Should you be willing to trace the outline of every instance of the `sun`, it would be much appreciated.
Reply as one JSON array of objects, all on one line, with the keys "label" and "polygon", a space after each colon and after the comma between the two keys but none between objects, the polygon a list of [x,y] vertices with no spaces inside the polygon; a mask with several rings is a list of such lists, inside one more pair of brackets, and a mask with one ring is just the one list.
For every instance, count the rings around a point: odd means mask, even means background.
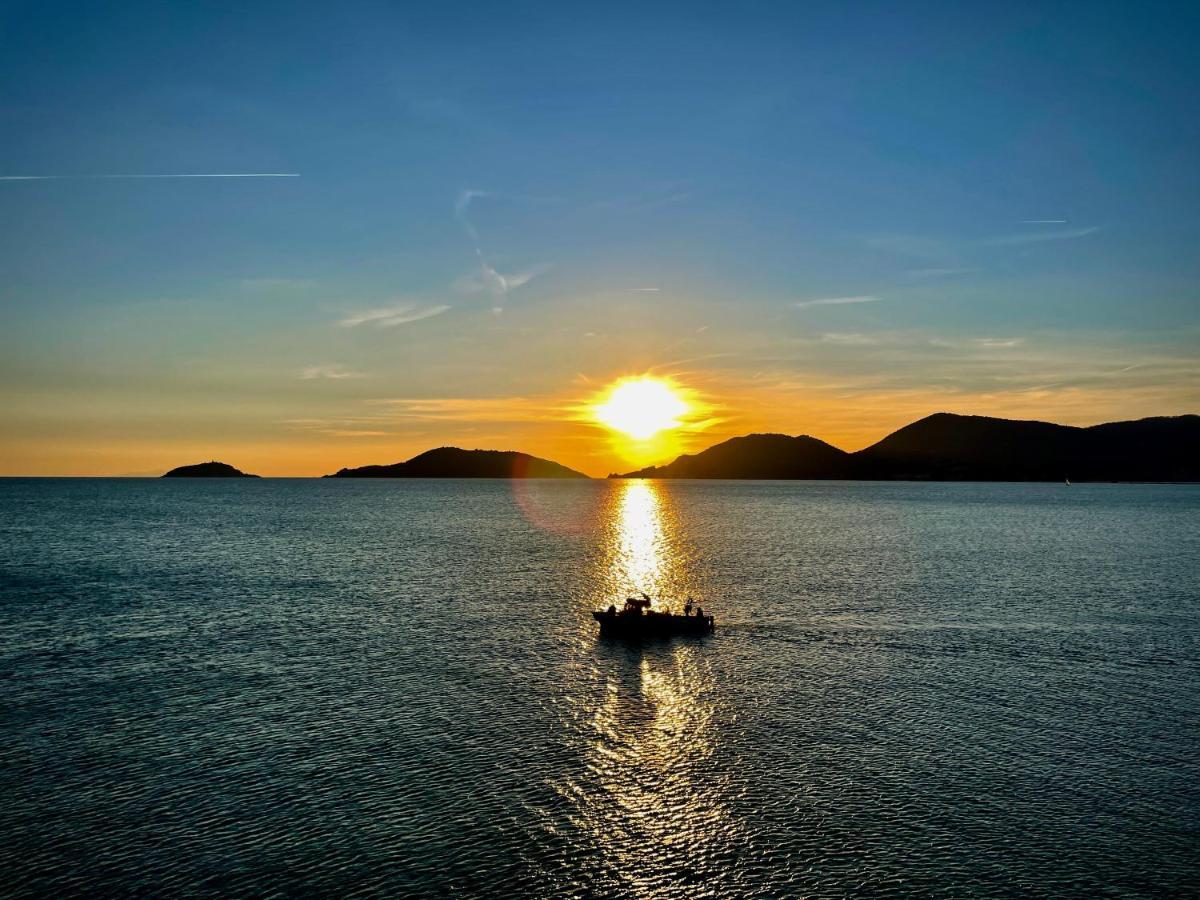
[{"label": "sun", "polygon": [[601,403],[594,406],[592,412],[597,421],[636,440],[648,440],[661,432],[680,427],[682,417],[689,413],[690,407],[668,381],[647,376],[622,379],[615,383]]}]

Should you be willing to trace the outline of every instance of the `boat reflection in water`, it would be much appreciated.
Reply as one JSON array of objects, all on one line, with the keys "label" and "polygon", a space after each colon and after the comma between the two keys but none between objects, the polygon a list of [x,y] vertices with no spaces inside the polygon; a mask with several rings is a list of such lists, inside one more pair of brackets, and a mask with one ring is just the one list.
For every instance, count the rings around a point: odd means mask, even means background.
[{"label": "boat reflection in water", "polygon": [[[559,784],[559,794],[571,802],[570,821],[593,845],[589,864],[576,872],[575,889],[639,896],[705,896],[712,890],[711,875],[724,869],[741,828],[718,798],[728,795],[721,766],[713,766],[722,714],[714,704],[714,674],[704,645],[694,640],[633,644],[596,640],[593,622],[588,621],[590,641],[581,641],[579,661],[587,688],[571,700],[568,725],[583,756],[583,771]],[[611,597],[627,595],[632,586],[660,596],[682,597],[687,587],[689,557],[659,485],[643,481],[627,481],[614,484],[606,547],[600,563],[607,571],[596,573]]]}]

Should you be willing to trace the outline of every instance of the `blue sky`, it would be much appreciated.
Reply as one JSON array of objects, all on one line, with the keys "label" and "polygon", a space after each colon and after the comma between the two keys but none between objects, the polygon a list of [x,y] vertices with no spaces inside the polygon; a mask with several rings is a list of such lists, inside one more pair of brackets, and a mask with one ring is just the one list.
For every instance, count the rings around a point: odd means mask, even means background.
[{"label": "blue sky", "polygon": [[[559,428],[562,411],[606,379],[645,370],[670,374],[702,391],[722,414],[712,437],[752,429],[813,433],[850,448],[937,408],[1081,422],[1197,409],[1197,210],[1200,199],[1199,16],[1191,5],[1090,4],[970,10],[959,4],[635,6],[342,4],[332,7],[37,3],[5,6],[0,50],[0,176],[65,176],[0,182],[3,407],[0,472],[73,471],[86,447],[97,452],[90,472],[146,471],[197,452],[249,458],[268,472],[318,474],[334,462],[388,462],[441,442],[517,445],[599,473],[616,464],[607,446],[581,425]],[[294,173],[290,178],[116,179],[89,176]],[[437,416],[411,411],[414,401],[443,403]]]}]

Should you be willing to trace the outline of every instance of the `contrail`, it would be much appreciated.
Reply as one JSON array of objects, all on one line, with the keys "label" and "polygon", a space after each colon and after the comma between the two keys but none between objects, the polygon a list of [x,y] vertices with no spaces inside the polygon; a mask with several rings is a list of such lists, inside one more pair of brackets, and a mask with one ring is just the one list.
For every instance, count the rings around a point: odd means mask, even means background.
[{"label": "contrail", "polygon": [[86,175],[16,175],[0,176],[0,181],[66,180],[159,179],[198,178],[295,178],[300,177],[300,173],[182,173],[178,174],[108,174]]},{"label": "contrail", "polygon": [[1020,222],[1023,224],[1068,224],[1068,219],[1027,219]]}]

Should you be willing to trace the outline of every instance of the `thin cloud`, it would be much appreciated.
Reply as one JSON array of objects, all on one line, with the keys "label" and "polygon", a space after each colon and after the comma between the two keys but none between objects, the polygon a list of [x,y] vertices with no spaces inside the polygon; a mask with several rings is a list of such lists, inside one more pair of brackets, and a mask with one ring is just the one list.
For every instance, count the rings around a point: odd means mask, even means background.
[{"label": "thin cloud", "polygon": [[657,287],[639,287],[629,289],[630,292],[637,293],[655,293],[660,292],[661,289]]},{"label": "thin cloud", "polygon": [[477,231],[469,219],[469,210],[471,202],[477,198],[484,198],[490,196],[489,192],[468,189],[460,191],[454,205],[455,216],[468,234],[478,250],[479,237]]},{"label": "thin cloud", "polygon": [[986,337],[982,338],[973,339],[973,343],[978,346],[990,349],[1010,348],[1018,346],[1025,342],[1023,338],[1009,338]]},{"label": "thin cloud", "polygon": [[326,379],[340,380],[345,379],[357,379],[366,377],[365,373],[349,370],[338,363],[305,367],[301,372],[299,377],[305,380]]},{"label": "thin cloud", "polygon": [[865,295],[860,296],[832,297],[800,301],[796,301],[793,305],[798,308],[805,308],[818,306],[862,304],[865,303],[878,302],[880,298],[875,296]]},{"label": "thin cloud", "polygon": [[1068,224],[1068,219],[1027,219],[1025,220],[1021,220],[1021,224]]},{"label": "thin cloud", "polygon": [[460,278],[455,284],[456,288],[465,293],[488,292],[493,298],[493,312],[499,314],[503,311],[504,303],[509,292],[527,283],[548,269],[548,265],[540,264],[526,271],[507,275],[502,273],[489,262],[482,249],[480,236],[469,215],[472,202],[476,199],[493,196],[490,192],[468,189],[459,192],[454,205],[455,216],[471,240],[479,266],[479,277]]},{"label": "thin cloud", "polygon": [[503,297],[511,291],[524,285],[551,269],[549,264],[540,264],[524,271],[508,274],[503,274],[480,257],[480,274],[461,277],[454,282],[454,288],[461,293],[470,294],[487,291],[498,297]]},{"label": "thin cloud", "polygon": [[860,346],[875,345],[880,343],[879,337],[858,333],[825,333],[820,335],[820,340],[827,343],[849,346]]},{"label": "thin cloud", "polygon": [[14,175],[0,176],[0,181],[82,180],[164,179],[211,178],[299,178],[300,173],[171,173],[169,174],[102,174],[80,175]]},{"label": "thin cloud", "polygon": [[625,210],[634,211],[653,210],[687,201],[695,194],[688,182],[671,182],[658,185],[636,195],[622,196],[597,201],[591,204],[591,208],[598,210]]},{"label": "thin cloud", "polygon": [[401,304],[395,306],[365,310],[353,313],[342,319],[339,323],[342,327],[355,327],[361,325],[369,325],[379,328],[387,328],[418,321],[440,315],[448,311],[451,307],[447,305],[439,305],[422,307],[412,304]]},{"label": "thin cloud", "polygon": [[1000,236],[984,240],[982,243],[993,246],[1013,246],[1045,242],[1076,239],[1088,236],[1100,231],[1100,226],[1092,226],[1083,228],[1053,231],[1046,231],[1007,235]]},{"label": "thin cloud", "polygon": [[370,402],[384,406],[390,411],[392,420],[407,419],[470,423],[555,422],[562,420],[564,409],[561,404],[546,398],[534,398],[513,396],[493,398],[388,398]]}]

